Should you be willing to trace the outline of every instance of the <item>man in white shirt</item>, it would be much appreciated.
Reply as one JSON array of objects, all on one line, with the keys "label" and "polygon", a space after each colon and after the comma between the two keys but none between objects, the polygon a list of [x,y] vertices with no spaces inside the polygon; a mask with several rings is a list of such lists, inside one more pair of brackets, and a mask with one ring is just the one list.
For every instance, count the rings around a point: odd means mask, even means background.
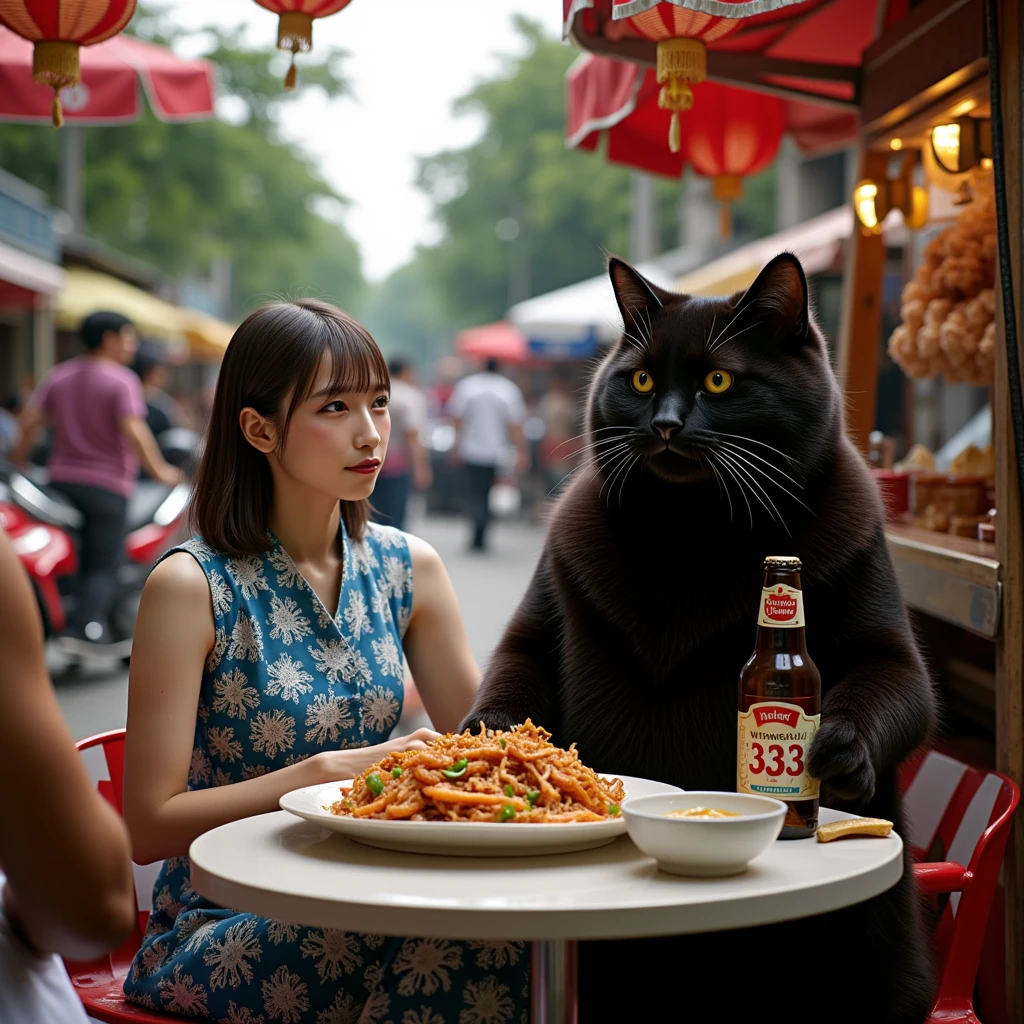
[{"label": "man in white shirt", "polygon": [[473,529],[471,550],[482,551],[486,549],[486,533],[490,518],[489,495],[495,480],[496,471],[503,461],[510,444],[516,446],[518,471],[525,471],[528,465],[528,456],[522,428],[525,412],[523,396],[518,387],[501,373],[498,361],[489,358],[483,371],[464,378],[455,386],[447,407],[456,429],[455,451],[464,468],[468,511]]}]

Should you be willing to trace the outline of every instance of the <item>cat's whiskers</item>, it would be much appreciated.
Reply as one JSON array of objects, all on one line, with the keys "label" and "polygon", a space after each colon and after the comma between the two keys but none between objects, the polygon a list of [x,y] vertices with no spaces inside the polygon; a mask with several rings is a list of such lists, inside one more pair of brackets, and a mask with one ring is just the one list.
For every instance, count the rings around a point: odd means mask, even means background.
[{"label": "cat's whiskers", "polygon": [[698,451],[698,458],[706,463],[715,475],[718,486],[720,498],[724,492],[725,497],[726,496],[730,512],[730,523],[734,518],[734,512],[730,493],[718,469],[715,465],[706,451]]},{"label": "cat's whiskers", "polygon": [[782,476],[800,489],[804,489],[802,484],[778,467],[772,462],[750,451],[741,445],[726,441],[721,441],[721,445],[735,452],[741,452],[763,463]]},{"label": "cat's whiskers", "polygon": [[605,439],[607,443],[618,442],[619,447],[614,447],[605,451],[596,451],[567,472],[548,493],[548,497],[563,484],[569,476],[581,469],[586,468],[600,469],[602,459],[609,458],[618,452],[620,448],[631,447],[628,443],[624,443],[620,437]]},{"label": "cat's whiskers", "polygon": [[[738,451],[734,450],[731,453],[733,457],[746,463],[750,468],[758,473],[778,488],[785,494],[808,511],[815,514],[812,509],[791,491],[778,481],[745,457],[754,454],[743,449]],[[784,476],[787,476],[771,463],[765,463]],[[797,483],[798,488],[802,486]]]},{"label": "cat's whiskers", "polygon": [[799,461],[793,458],[784,452],[761,441],[742,435],[737,435],[719,431],[715,431],[715,437],[726,437],[746,441],[757,444],[781,455],[790,462],[795,465],[800,465]]},{"label": "cat's whiskers", "polygon": [[717,310],[713,315],[712,323],[707,335],[705,338],[703,346],[703,352],[707,354],[710,341],[714,331],[717,318]]},{"label": "cat's whiskers", "polygon": [[708,356],[713,355],[726,344],[734,340],[741,335],[759,324],[764,319],[761,317],[756,319],[753,323],[733,334],[729,335],[709,349]]},{"label": "cat's whiskers", "polygon": [[709,449],[709,453],[713,458],[718,459],[720,465],[723,470],[729,473],[737,483],[740,494],[747,506],[751,529],[753,529],[753,518],[752,509],[746,495],[746,489],[742,480],[731,467],[726,462],[721,460],[721,453],[713,450]]},{"label": "cat's whiskers", "polygon": [[751,494],[765,509],[771,520],[780,522],[787,533],[791,536],[789,529],[774,503],[764,489],[746,468],[741,463],[731,458],[726,452],[719,452],[720,457],[733,467],[749,485]]},{"label": "cat's whiskers", "polygon": [[599,493],[599,500],[604,494],[605,488],[608,487],[608,498],[606,502],[606,507],[610,507],[610,496],[615,480],[622,469],[627,463],[632,452],[632,445],[629,451],[620,454],[615,458],[614,467],[610,466],[605,468],[606,477]]},{"label": "cat's whiskers", "polygon": [[625,483],[632,469],[643,457],[642,452],[637,452],[622,478],[619,487],[619,495],[618,502],[621,509]]}]

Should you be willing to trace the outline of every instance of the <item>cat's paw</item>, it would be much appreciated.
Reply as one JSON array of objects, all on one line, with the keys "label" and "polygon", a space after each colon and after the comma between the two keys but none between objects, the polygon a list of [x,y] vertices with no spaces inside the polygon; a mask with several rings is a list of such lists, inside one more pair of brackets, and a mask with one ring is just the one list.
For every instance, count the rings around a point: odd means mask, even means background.
[{"label": "cat's paw", "polygon": [[874,794],[876,777],[871,755],[866,743],[859,737],[856,728],[848,719],[840,717],[823,721],[816,733],[811,748],[807,764],[809,772],[827,786],[830,791],[840,798],[861,804],[869,800]]}]

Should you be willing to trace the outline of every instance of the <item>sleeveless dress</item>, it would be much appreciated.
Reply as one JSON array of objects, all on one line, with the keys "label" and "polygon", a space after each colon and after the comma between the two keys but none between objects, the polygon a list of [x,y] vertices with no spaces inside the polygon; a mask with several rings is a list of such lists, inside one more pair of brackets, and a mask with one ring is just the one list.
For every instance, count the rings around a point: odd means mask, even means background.
[{"label": "sleeveless dress", "polygon": [[[386,741],[401,715],[404,673],[402,639],[412,611],[413,575],[407,537],[395,528],[370,524],[362,542],[351,541],[342,522],[343,571],[337,613],[333,619],[275,536],[266,554],[237,557],[217,553],[197,537],[172,550],[188,552],[201,565],[209,583],[215,619],[215,642],[203,674],[188,785],[190,791],[240,782],[295,763],[321,751],[370,746]],[[529,951],[522,942],[459,942],[436,939],[405,939],[297,926],[217,907],[190,888],[188,857],[167,859],[155,884],[149,928],[124,984],[126,998],[151,1009],[239,1024],[527,1024]]]}]

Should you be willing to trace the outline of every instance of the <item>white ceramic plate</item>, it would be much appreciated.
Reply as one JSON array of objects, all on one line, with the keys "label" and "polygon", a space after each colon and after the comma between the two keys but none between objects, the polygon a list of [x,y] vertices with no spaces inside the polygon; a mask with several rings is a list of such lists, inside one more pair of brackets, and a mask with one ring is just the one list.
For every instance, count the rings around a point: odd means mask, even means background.
[{"label": "white ceramic plate", "polygon": [[[340,786],[352,785],[349,781],[303,788],[284,794],[279,803],[281,808],[302,818],[341,833],[364,845],[396,851],[459,856],[507,856],[553,854],[578,851],[606,845],[627,831],[621,815],[606,821],[539,824],[484,822],[430,822],[374,820],[335,815],[326,809],[340,798]],[[681,792],[677,787],[646,779],[600,773],[622,779],[627,797],[643,795]]]}]

